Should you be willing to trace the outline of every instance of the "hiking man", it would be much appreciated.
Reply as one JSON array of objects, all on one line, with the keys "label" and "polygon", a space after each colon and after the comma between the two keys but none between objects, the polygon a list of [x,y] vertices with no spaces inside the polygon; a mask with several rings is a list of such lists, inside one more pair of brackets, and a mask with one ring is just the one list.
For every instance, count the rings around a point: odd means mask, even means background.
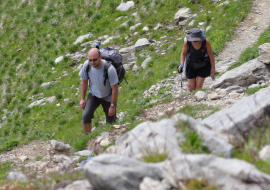
[{"label": "hiking man", "polygon": [[[91,122],[94,117],[94,113],[97,108],[101,104],[105,113],[106,117],[106,122],[111,123],[115,122],[116,118],[116,106],[118,94],[118,77],[115,69],[112,65],[108,69],[108,78],[104,86],[104,67],[106,63],[106,60],[102,59],[102,55],[100,53],[99,49],[93,47],[88,53],[89,60],[85,61],[85,62],[79,74],[81,78],[81,93],[80,108],[84,110],[82,117],[82,125],[84,134],[90,134],[92,127]],[[85,102],[85,95],[87,90],[88,84],[88,75],[90,80],[90,88],[87,100]],[[87,64],[91,66],[88,73],[86,74]]]},{"label": "hiking man", "polygon": [[209,76],[214,77],[215,73],[215,61],[211,46],[209,42],[204,35],[203,35],[201,30],[197,28],[194,28],[190,30],[190,31],[186,36],[187,41],[185,39],[184,44],[181,55],[180,62],[183,67],[181,69],[180,64],[177,71],[182,72],[184,67],[185,74],[187,78],[188,82],[188,87],[190,92],[197,89],[202,88],[205,78]]}]

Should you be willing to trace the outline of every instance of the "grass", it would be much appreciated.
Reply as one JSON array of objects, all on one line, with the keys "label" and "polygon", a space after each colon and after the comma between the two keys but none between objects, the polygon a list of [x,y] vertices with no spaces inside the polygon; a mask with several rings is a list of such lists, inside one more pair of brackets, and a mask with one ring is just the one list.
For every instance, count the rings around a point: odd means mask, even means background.
[{"label": "grass", "polygon": [[199,118],[203,118],[202,119],[207,117],[212,114],[220,110],[220,108],[212,106],[209,106],[205,104],[200,104],[196,105],[188,105],[183,108],[178,112],[181,113],[182,113],[195,118],[197,117],[195,116],[201,112],[206,111],[206,110],[210,112],[209,113]]},{"label": "grass", "polygon": [[160,152],[160,149],[159,151],[158,147],[153,148],[149,147],[144,147],[142,150],[142,154],[143,154],[142,158],[144,162],[148,163],[152,163],[161,162],[165,160],[168,156],[168,152]]},{"label": "grass", "polygon": [[245,91],[246,94],[250,95],[255,93],[261,89],[264,88],[268,87],[268,85],[264,85],[262,86],[251,88]]}]

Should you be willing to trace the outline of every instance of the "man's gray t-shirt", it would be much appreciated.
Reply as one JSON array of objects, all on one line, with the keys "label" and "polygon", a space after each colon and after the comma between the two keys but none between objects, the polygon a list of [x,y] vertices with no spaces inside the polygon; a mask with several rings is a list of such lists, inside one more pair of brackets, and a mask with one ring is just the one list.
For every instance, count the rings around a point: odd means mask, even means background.
[{"label": "man's gray t-shirt", "polygon": [[[103,62],[102,66],[98,69],[93,67],[92,66],[88,74],[89,77],[91,81],[90,84],[90,88],[89,92],[94,96],[98,97],[99,98],[103,98],[105,101],[110,102],[111,102],[111,86],[112,86],[119,82],[118,77],[116,71],[116,69],[111,65],[108,69],[108,79],[106,80],[106,84],[104,87],[104,81],[105,77],[103,76],[104,74],[104,67],[106,63],[106,60],[102,60]],[[88,64],[88,60],[86,60],[80,72],[79,71],[79,76],[84,80],[88,80],[87,74],[86,73],[86,69]]]}]

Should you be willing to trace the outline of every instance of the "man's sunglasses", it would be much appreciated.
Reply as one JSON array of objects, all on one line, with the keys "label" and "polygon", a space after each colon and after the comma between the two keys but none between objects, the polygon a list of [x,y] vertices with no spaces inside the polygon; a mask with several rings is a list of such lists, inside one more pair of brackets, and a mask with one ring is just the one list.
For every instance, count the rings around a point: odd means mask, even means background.
[{"label": "man's sunglasses", "polygon": [[98,60],[98,58],[94,59],[89,59],[89,62],[93,62],[92,61],[94,62]]}]

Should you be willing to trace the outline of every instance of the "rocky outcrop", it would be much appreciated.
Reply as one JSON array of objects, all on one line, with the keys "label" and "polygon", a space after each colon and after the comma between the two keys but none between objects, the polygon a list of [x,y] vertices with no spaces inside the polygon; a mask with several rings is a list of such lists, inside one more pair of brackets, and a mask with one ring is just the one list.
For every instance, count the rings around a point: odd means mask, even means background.
[{"label": "rocky outcrop", "polygon": [[260,61],[265,64],[270,64],[270,43],[266,43],[259,46],[259,52],[260,56],[259,57],[259,61]]},{"label": "rocky outcrop", "polygon": [[145,48],[150,45],[150,41],[149,43],[148,39],[144,38],[140,39],[135,43],[135,48],[138,52],[139,51]]},{"label": "rocky outcrop", "polygon": [[266,115],[264,114],[270,115],[270,91],[261,91],[253,95],[243,98],[239,101],[230,107],[229,108],[225,108],[202,120],[202,124],[215,131],[218,131],[223,133],[236,134],[242,133],[252,127],[257,120]]},{"label": "rocky outcrop", "polygon": [[255,83],[260,80],[267,78],[268,79],[266,66],[256,58],[232,70],[228,71],[215,81],[211,86],[211,88],[225,88],[229,86],[235,86],[233,85],[242,86],[248,86]]}]

